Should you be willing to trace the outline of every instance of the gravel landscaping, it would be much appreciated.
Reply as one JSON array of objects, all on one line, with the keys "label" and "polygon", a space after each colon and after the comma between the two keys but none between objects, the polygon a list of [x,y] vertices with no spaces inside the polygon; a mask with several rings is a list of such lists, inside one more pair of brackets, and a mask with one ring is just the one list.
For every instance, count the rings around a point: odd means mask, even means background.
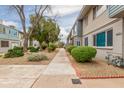
[{"label": "gravel landscaping", "polygon": [[68,58],[69,56],[70,61],[75,69],[79,77],[83,79],[90,79],[105,78],[124,78],[124,68],[115,67],[111,65],[108,65],[107,62],[100,60],[95,59],[91,62],[80,63],[75,61],[73,57],[68,53],[67,52]]},{"label": "gravel landscaping", "polygon": [[[46,50],[39,52],[36,53],[38,54],[42,54],[47,56],[48,58],[48,60],[46,60],[35,62],[29,62],[27,58],[28,58],[28,57],[31,53],[30,52],[26,53],[25,54],[25,55],[21,57],[11,58],[6,58],[0,57],[0,65],[48,65],[57,53],[58,53],[59,49],[57,49],[53,52],[50,52],[50,53]],[[34,52],[34,54],[35,54],[35,53]]]}]

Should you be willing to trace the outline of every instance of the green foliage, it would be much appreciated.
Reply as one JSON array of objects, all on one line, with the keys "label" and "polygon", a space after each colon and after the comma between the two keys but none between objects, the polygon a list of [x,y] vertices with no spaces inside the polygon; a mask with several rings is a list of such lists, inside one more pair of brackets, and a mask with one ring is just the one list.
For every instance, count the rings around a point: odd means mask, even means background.
[{"label": "green foliage", "polygon": [[71,54],[74,58],[76,61],[81,62],[91,61],[93,57],[94,58],[95,57],[97,52],[95,48],[86,46],[87,47],[79,47],[72,49]]},{"label": "green foliage", "polygon": [[71,53],[71,50],[74,48],[76,48],[76,46],[72,45],[68,45],[66,48],[69,53]]},{"label": "green foliage", "polygon": [[43,50],[47,48],[47,46],[48,46],[46,42],[44,42],[46,41],[42,42],[41,47]]},{"label": "green foliage", "polygon": [[48,52],[51,52],[55,50],[56,48],[56,47],[55,43],[51,43],[50,41],[48,48]]},{"label": "green foliage", "polygon": [[23,47],[19,47],[15,46],[14,49],[17,50],[23,50]]},{"label": "green foliage", "polygon": [[59,48],[63,48],[64,46],[64,42],[59,42],[58,45]]},{"label": "green foliage", "polygon": [[[38,25],[37,23],[37,25],[33,30],[32,34],[30,38],[32,38],[38,41],[40,43],[41,47],[43,45],[41,45],[43,41],[47,42],[45,43],[54,42],[58,40],[58,38],[60,31],[59,27],[56,22],[49,18],[47,18],[43,17],[43,19],[42,17],[40,21]],[[30,21],[31,19],[31,24],[34,24],[35,16],[31,16]]]},{"label": "green foliage", "polygon": [[24,55],[23,48],[21,47],[14,47],[13,49],[9,49],[8,51],[4,56],[4,58],[8,58],[19,57]]},{"label": "green foliage", "polygon": [[52,47],[48,47],[48,52],[52,52],[52,50],[53,52]]},{"label": "green foliage", "polygon": [[32,46],[31,46],[27,49],[31,51],[29,52],[38,52],[39,51],[39,47],[36,48]]},{"label": "green foliage", "polygon": [[32,54],[28,57],[28,61],[38,61],[47,60],[48,59],[47,56],[40,54]]}]

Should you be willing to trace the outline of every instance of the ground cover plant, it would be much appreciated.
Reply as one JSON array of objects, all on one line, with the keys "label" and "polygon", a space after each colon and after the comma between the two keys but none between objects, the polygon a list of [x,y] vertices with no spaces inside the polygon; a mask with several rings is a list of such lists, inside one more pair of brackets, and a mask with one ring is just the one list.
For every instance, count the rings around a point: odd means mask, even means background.
[{"label": "ground cover plant", "polygon": [[8,51],[4,56],[4,58],[11,58],[16,57],[20,57],[24,55],[23,48],[21,47],[14,47],[13,49],[9,49]]},{"label": "ground cover plant", "polygon": [[29,54],[28,61],[37,61],[48,60],[47,56],[46,56],[42,54],[31,54],[30,56]]}]

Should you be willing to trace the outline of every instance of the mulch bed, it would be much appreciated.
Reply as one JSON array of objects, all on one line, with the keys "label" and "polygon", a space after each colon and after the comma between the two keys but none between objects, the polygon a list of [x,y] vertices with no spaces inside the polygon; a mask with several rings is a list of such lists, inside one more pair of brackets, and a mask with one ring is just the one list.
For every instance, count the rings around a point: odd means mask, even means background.
[{"label": "mulch bed", "polygon": [[67,54],[68,58],[69,56],[70,61],[76,72],[78,77],[81,79],[101,79],[116,78],[124,78],[124,68],[115,67],[111,65],[108,65],[107,62],[106,62],[102,60],[95,59],[91,62],[80,63],[75,61],[73,57],[68,53]]},{"label": "mulch bed", "polygon": [[25,55],[21,57],[11,58],[4,58],[0,57],[0,65],[48,65],[58,52],[59,50],[60,49],[56,49],[55,51],[50,53],[46,50],[38,52],[39,53],[46,55],[48,58],[48,60],[46,60],[35,62],[29,62],[27,58],[30,54],[31,53],[26,53]]}]

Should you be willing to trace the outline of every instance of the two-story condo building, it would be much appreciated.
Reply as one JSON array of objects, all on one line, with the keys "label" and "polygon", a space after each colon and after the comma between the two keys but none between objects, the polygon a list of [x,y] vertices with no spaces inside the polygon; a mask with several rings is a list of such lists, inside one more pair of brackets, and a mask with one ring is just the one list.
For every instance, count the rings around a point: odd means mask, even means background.
[{"label": "two-story condo building", "polygon": [[80,43],[84,46],[92,46],[96,48],[97,50],[97,58],[104,59],[105,59],[105,55],[106,57],[108,53],[112,53],[113,55],[117,55],[121,56],[124,55],[124,34],[123,36],[124,30],[124,19],[121,17],[124,17],[124,6],[117,6],[111,7],[113,6],[99,5],[84,5],[81,11],[79,16],[76,21],[81,21],[81,27],[80,25],[81,30],[77,30],[82,32],[82,41],[81,39],[82,43]]},{"label": "two-story condo building", "polygon": [[82,22],[81,21],[77,19],[77,20],[73,26],[71,30],[70,35],[69,33],[67,40],[68,38],[67,43],[72,44],[78,46],[82,45],[82,38],[81,40],[82,36],[82,29],[81,25],[82,27]]},{"label": "two-story condo building", "polygon": [[19,31],[17,30],[12,26],[8,26],[1,24],[0,25],[0,53],[4,53],[8,51],[8,49],[10,49],[14,47],[15,46],[19,46],[20,44],[19,35]]}]

